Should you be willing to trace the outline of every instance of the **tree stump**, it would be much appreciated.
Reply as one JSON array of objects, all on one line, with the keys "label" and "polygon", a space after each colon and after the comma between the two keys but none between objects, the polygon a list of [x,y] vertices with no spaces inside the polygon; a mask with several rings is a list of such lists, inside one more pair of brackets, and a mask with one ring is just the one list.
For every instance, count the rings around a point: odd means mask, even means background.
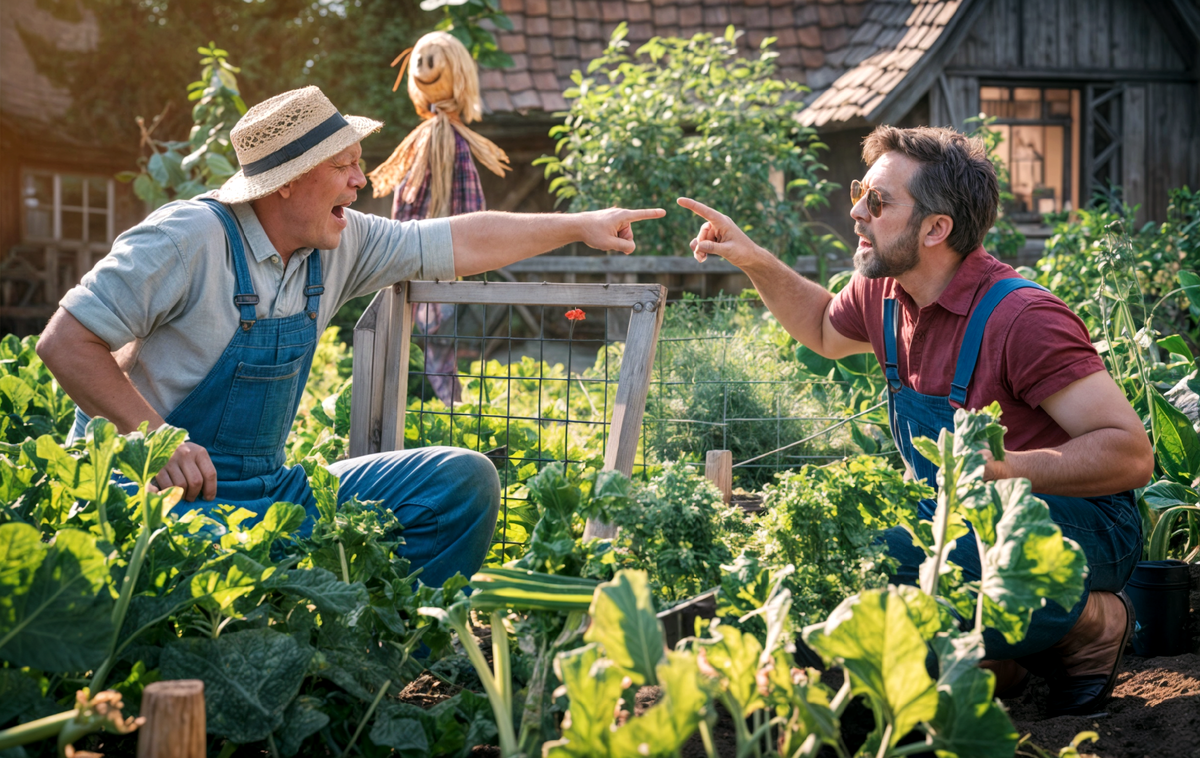
[{"label": "tree stump", "polygon": [[152,683],[144,689],[140,715],[146,720],[139,730],[137,758],[206,758],[206,719],[203,682],[199,680],[171,680]]},{"label": "tree stump", "polygon": [[706,452],[706,466],[705,475],[722,493],[723,501],[727,504],[731,502],[732,490],[732,453],[728,450],[711,450]]}]

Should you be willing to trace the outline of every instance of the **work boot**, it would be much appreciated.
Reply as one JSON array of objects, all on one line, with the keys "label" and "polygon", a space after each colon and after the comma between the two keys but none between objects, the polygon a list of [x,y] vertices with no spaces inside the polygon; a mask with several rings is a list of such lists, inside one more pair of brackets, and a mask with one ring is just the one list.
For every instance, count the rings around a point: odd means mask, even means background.
[{"label": "work boot", "polygon": [[1030,672],[1023,666],[1015,660],[991,660],[985,659],[979,663],[979,667],[991,671],[995,678],[994,696],[1001,699],[1010,699],[1020,696],[1025,689],[1030,679]]},{"label": "work boot", "polygon": [[1102,715],[1115,685],[1125,648],[1131,637],[1134,625],[1134,610],[1131,602],[1124,592],[1117,593],[1093,591],[1089,596],[1082,613],[1069,633],[1048,651],[1059,659],[1061,675],[1051,682],[1051,689],[1047,704],[1047,717],[1066,715],[1083,716]]}]

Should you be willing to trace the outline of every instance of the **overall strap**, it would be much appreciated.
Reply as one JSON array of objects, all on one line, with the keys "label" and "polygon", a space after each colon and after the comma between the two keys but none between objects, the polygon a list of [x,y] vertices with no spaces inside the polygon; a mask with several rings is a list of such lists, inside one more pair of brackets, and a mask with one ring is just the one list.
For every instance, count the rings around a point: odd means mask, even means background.
[{"label": "overall strap", "polygon": [[248,331],[256,321],[256,306],[260,298],[255,294],[246,260],[241,236],[232,213],[220,202],[211,198],[201,198],[200,200],[212,208],[222,223],[226,234],[228,247],[231,252],[235,268],[236,286],[234,303],[239,309],[242,330]]},{"label": "overall strap", "polygon": [[1033,282],[1017,277],[1000,280],[993,284],[972,313],[960,348],[949,398],[951,404],[961,407],[966,403],[967,389],[971,382],[981,347],[983,334],[988,320],[997,305],[1009,294],[1019,289],[1028,288],[1046,289]]},{"label": "overall strap", "polygon": [[903,387],[898,373],[896,325],[895,320],[895,310],[896,300],[888,297],[884,302],[884,330],[885,356],[885,373],[888,384],[893,392],[897,392]]},{"label": "overall strap", "polygon": [[307,299],[305,309],[311,319],[316,319],[319,308],[320,297],[325,289],[322,283],[322,274],[320,250],[314,250],[309,255],[307,261],[307,285],[303,291]]}]

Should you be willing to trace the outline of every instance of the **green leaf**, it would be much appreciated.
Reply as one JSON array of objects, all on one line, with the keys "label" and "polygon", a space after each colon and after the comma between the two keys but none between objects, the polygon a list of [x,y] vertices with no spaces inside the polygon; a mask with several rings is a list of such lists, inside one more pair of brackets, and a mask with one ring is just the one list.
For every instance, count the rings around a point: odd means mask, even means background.
[{"label": "green leaf", "polygon": [[208,151],[205,156],[205,162],[210,172],[217,178],[226,178],[235,174],[238,170],[223,154],[212,151]]},{"label": "green leaf", "polygon": [[368,594],[365,587],[360,583],[345,584],[332,572],[319,568],[304,570],[294,570],[278,572],[272,575],[264,584],[265,588],[278,591],[287,595],[312,602],[320,612],[342,615],[348,614],[360,605],[368,601]]},{"label": "green leaf", "polygon": [[1177,482],[1166,480],[1158,480],[1146,487],[1142,492],[1141,496],[1150,510],[1161,511],[1175,506],[1195,504],[1200,500],[1200,495],[1191,488]]},{"label": "green leaf", "polygon": [[1047,600],[1053,600],[1066,609],[1072,608],[1081,596],[1087,571],[1086,559],[1082,550],[1077,544],[1063,536],[1060,527],[1051,519],[1048,505],[1032,495],[1030,482],[1025,479],[1009,479],[985,485],[996,490],[1000,501],[1004,503],[1004,514],[997,526],[996,543],[983,555],[981,587],[985,596],[984,623],[1001,631],[1011,645],[1023,638],[1031,614]]},{"label": "green leaf", "polygon": [[275,734],[275,743],[281,755],[290,757],[297,754],[304,740],[326,726],[330,720],[329,716],[320,710],[321,700],[313,696],[301,695],[292,701],[285,712],[282,725]]},{"label": "green leaf", "polygon": [[606,748],[611,736],[617,702],[624,689],[622,682],[624,675],[612,661],[604,658],[597,645],[591,644],[556,656],[554,664],[555,673],[565,688],[569,697],[570,726],[564,726],[561,739],[545,743],[543,750],[546,758],[590,758],[597,755],[608,755]]},{"label": "green leaf", "polygon": [[938,639],[935,643],[940,669],[937,712],[930,724],[933,746],[939,758],[1012,758],[1019,736],[1006,712],[993,699],[994,675],[976,666],[983,654],[981,637],[974,635],[974,640],[966,645],[955,645],[959,640]]},{"label": "green leaf", "polygon": [[285,711],[298,693],[314,651],[290,636],[268,628],[223,633],[218,639],[192,637],[182,639],[166,647],[162,653],[161,668],[164,679],[199,679],[204,682],[208,732],[240,744],[262,740],[283,725]]},{"label": "green leaf", "polygon": [[1177,278],[1180,285],[1183,289],[1186,296],[1194,308],[1200,309],[1200,276],[1191,271],[1186,270],[1182,270],[1177,273]]},{"label": "green leaf", "polygon": [[1195,361],[1192,353],[1181,336],[1177,335],[1171,335],[1156,341],[1158,345],[1169,352],[1183,357],[1190,363]]},{"label": "green leaf", "polygon": [[100,503],[106,500],[112,473],[116,467],[116,456],[125,446],[125,439],[120,436],[115,425],[105,418],[92,418],[86,426],[85,439],[90,461],[95,471],[95,477],[92,483],[93,493],[86,498]]},{"label": "green leaf", "polygon": [[708,699],[704,682],[694,655],[689,653],[668,652],[666,658],[657,668],[657,680],[663,692],[663,698],[642,715],[629,720],[612,735],[611,754],[615,756],[640,756],[644,755],[675,756],[685,742],[696,730],[704,714]]},{"label": "green leaf", "polygon": [[0,393],[8,398],[12,413],[17,416],[24,416],[27,408],[36,398],[36,394],[33,389],[17,376],[7,375],[0,378]]},{"label": "green leaf", "polygon": [[1156,436],[1155,451],[1159,465],[1168,476],[1181,484],[1190,485],[1200,472],[1200,437],[1196,434],[1188,417],[1177,409],[1152,386],[1148,387]]},{"label": "green leaf", "polygon": [[762,646],[754,635],[742,632],[730,625],[718,625],[713,628],[714,639],[699,642],[698,647],[708,663],[720,676],[720,686],[741,708],[743,715],[748,715],[765,705],[758,691],[755,675],[759,667]]},{"label": "green leaf", "polygon": [[36,707],[42,700],[41,688],[38,682],[20,670],[9,668],[0,668],[0,724],[7,724],[31,709]]},{"label": "green leaf", "polygon": [[589,613],[593,621],[585,636],[586,642],[596,642],[602,645],[607,655],[638,684],[656,685],[655,671],[665,652],[661,622],[656,617],[651,594],[648,576],[644,571],[620,570],[611,582],[603,583],[597,588]]},{"label": "green leaf", "polygon": [[154,431],[148,431],[148,425],[144,422],[138,431],[126,436],[124,446],[119,452],[117,464],[123,474],[131,480],[143,486],[149,483],[167,463],[176,450],[187,438],[186,430],[165,425]]},{"label": "green leaf", "polygon": [[48,672],[83,672],[96,667],[103,661],[112,632],[111,617],[112,596],[107,587],[109,575],[104,556],[96,546],[96,538],[87,533],[70,529],[59,530],[52,545],[44,545],[37,530],[24,522],[0,525],[0,657],[19,667],[29,666]]},{"label": "green leaf", "polygon": [[881,590],[871,590],[844,600],[830,615],[826,623],[806,629],[805,641],[829,662],[840,661],[852,678],[852,689],[857,694],[865,694],[887,723],[893,725],[891,746],[918,724],[933,717],[937,708],[938,698],[934,683],[925,670],[926,645],[917,628],[910,619],[907,605],[898,593]]}]

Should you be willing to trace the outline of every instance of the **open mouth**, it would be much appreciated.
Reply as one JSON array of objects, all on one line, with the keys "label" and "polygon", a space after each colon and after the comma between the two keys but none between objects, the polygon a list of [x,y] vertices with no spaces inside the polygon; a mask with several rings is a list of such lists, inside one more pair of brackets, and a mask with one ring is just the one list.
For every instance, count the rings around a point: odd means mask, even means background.
[{"label": "open mouth", "polygon": [[345,206],[334,206],[331,212],[336,218],[340,219],[344,219]]}]

